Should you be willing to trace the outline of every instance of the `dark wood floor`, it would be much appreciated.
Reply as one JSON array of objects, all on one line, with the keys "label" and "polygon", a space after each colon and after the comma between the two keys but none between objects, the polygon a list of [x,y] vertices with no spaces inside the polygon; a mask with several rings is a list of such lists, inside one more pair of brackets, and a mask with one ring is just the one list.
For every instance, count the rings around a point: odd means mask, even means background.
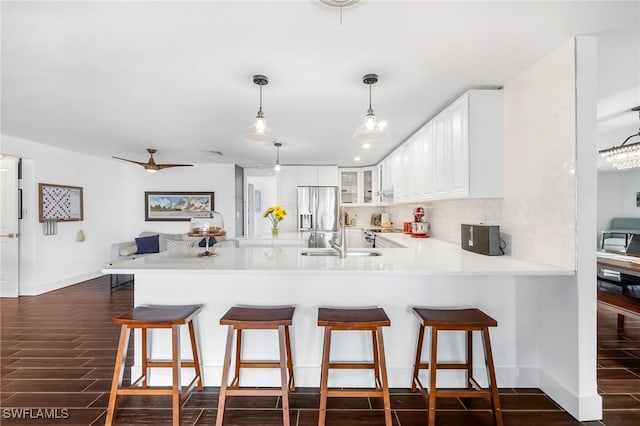
[{"label": "dark wood floor", "polygon": [[[39,296],[0,300],[1,316],[1,362],[0,425],[99,425],[104,423],[119,329],[111,323],[113,317],[131,308],[133,303],[132,287],[123,287],[110,294],[108,278],[104,277]],[[640,321],[628,319],[624,333],[617,334],[615,314],[600,308],[598,332],[598,385],[604,399],[604,418],[602,422],[578,423],[538,389],[501,389],[501,400],[506,426],[604,425],[609,426],[640,425]],[[282,425],[278,397],[236,398],[229,399],[225,425]],[[116,421],[118,425],[158,425],[171,423],[170,401],[165,397],[137,397],[125,397],[119,404]],[[328,425],[384,425],[382,402],[374,398],[334,399],[329,400]],[[491,414],[480,400],[449,399],[438,401],[437,425],[483,426],[491,424]],[[393,423],[403,426],[426,425],[426,409],[422,397],[405,389],[394,389],[392,395]],[[207,388],[202,392],[195,392],[184,402],[182,425],[214,425],[218,395],[217,388]],[[291,395],[291,426],[316,425],[318,416],[319,397],[317,389],[300,389]]]}]

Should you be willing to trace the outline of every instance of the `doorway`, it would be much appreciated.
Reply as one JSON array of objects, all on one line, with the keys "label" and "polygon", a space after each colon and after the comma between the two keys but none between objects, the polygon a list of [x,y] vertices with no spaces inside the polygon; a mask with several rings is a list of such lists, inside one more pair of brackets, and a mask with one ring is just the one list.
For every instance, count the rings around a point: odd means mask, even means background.
[{"label": "doorway", "polygon": [[263,212],[269,207],[277,205],[277,176],[247,176],[247,235],[251,237],[271,233],[271,222],[267,219],[263,217]]},{"label": "doorway", "polygon": [[0,270],[0,297],[18,297],[19,293],[19,218],[22,209],[18,186],[19,158],[11,156],[0,154],[0,257],[1,261]]}]

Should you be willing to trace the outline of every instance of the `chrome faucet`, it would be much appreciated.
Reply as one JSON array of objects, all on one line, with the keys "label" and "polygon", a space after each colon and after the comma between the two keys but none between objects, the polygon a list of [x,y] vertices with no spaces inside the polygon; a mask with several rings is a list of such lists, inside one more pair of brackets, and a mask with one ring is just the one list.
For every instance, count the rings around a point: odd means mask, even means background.
[{"label": "chrome faucet", "polygon": [[[333,248],[337,250],[341,259],[347,258],[347,256],[346,230],[345,226],[344,213],[342,212],[340,221],[341,225],[340,230],[340,244],[334,243]],[[344,206],[343,209],[344,211]]]}]

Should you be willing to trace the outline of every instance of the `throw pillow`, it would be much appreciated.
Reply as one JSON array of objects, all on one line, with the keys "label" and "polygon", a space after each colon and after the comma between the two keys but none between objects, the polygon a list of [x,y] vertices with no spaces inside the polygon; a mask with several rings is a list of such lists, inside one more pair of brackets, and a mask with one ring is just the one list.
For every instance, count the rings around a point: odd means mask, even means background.
[{"label": "throw pillow", "polygon": [[137,250],[137,246],[135,245],[128,245],[124,247],[122,247],[119,251],[119,255],[122,256],[127,256],[131,255],[136,254]]},{"label": "throw pillow", "polygon": [[187,240],[180,240],[168,239],[166,240],[167,246],[167,250],[169,251],[178,249],[183,248],[189,248],[193,247],[193,241]]},{"label": "throw pillow", "polygon": [[135,238],[137,249],[136,254],[159,253],[159,235],[154,235],[152,236]]}]

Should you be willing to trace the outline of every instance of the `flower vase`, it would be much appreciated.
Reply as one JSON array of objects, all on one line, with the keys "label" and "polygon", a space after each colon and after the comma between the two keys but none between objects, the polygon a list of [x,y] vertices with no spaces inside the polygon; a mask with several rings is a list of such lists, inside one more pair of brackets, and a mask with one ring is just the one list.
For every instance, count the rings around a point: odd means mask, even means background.
[{"label": "flower vase", "polygon": [[274,237],[278,236],[278,228],[276,227],[272,227],[272,236]]}]

